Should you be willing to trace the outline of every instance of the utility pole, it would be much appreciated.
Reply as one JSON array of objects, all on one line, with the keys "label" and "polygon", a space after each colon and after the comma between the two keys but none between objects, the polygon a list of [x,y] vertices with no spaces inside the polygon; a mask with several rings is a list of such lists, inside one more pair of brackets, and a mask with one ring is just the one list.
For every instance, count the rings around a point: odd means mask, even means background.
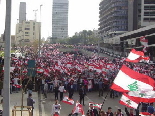
[{"label": "utility pole", "polygon": [[99,58],[100,50],[100,40],[98,40],[98,56]]},{"label": "utility pole", "polygon": [[40,5],[40,24],[39,37],[39,50],[38,57],[40,57],[40,56],[41,52],[40,54],[41,50],[41,7],[44,5]]},{"label": "utility pole", "polygon": [[11,8],[12,0],[6,0],[6,10],[5,25],[5,48],[4,53],[5,51],[4,60],[4,73],[3,88],[4,92],[3,90],[3,116],[10,116],[10,53],[11,49],[10,51],[11,47]]}]

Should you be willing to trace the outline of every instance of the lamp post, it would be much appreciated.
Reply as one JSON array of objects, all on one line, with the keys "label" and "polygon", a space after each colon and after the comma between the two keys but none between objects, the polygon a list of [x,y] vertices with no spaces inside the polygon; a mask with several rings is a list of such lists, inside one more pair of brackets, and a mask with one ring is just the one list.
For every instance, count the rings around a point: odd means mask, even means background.
[{"label": "lamp post", "polygon": [[41,50],[41,7],[44,5],[40,5],[40,24],[39,37],[39,51],[38,55],[40,58],[41,52],[40,54]]}]

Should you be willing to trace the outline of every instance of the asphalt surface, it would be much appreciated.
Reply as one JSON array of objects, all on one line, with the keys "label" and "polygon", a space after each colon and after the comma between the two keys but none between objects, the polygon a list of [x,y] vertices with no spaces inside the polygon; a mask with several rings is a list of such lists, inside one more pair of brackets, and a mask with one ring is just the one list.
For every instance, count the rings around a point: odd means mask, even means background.
[{"label": "asphalt surface", "polygon": [[[99,97],[98,94],[98,92],[87,92],[87,96],[85,96],[85,106],[83,106],[84,108],[85,114],[89,108],[89,105],[88,107],[89,102],[99,103],[103,103],[104,100],[106,95],[107,95],[107,92],[104,92],[103,97]],[[109,95],[108,95],[107,99],[106,99],[104,104],[102,110],[107,111],[108,107],[112,107],[112,111],[115,112],[116,112],[118,108],[121,108],[123,113],[125,113],[124,110],[124,106],[120,104],[119,103],[120,95],[119,97],[115,97],[114,100],[112,97],[111,99]],[[51,116],[51,112],[52,104],[54,104],[55,100],[54,95],[54,93],[48,93],[48,96],[46,100],[42,100],[43,108],[45,109],[43,109],[45,113],[45,116]],[[60,110],[61,115],[59,116],[68,116],[69,112],[70,114],[72,110],[75,105],[76,104],[72,105],[69,105],[62,102],[58,102],[61,104],[61,112]],[[78,92],[75,92],[73,96],[73,99],[76,103],[76,101],[80,99],[79,98]],[[68,95],[66,92],[64,95],[68,96]],[[42,96],[43,98],[43,95]]]}]

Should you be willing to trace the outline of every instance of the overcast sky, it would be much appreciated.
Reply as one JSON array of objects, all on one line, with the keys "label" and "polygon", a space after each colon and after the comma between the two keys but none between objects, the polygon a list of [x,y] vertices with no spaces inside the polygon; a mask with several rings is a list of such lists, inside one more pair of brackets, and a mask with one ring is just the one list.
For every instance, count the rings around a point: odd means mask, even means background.
[{"label": "overcast sky", "polygon": [[[101,0],[69,0],[69,36],[75,35],[73,34],[76,32],[78,32],[84,30],[89,30],[98,29],[99,11],[99,4]],[[42,30],[42,37],[46,37],[51,36],[52,30],[52,0],[12,0],[12,20],[11,34],[14,35],[15,33],[15,28],[17,21],[18,18],[19,20],[19,6],[20,2],[26,2],[27,12],[27,20],[34,20],[35,16],[34,15],[33,9],[34,10],[38,9],[37,16],[37,21],[40,21],[40,5],[42,4],[41,12]],[[1,35],[4,31],[5,23],[5,1],[7,0],[0,0],[1,1],[0,6],[0,33]]]}]

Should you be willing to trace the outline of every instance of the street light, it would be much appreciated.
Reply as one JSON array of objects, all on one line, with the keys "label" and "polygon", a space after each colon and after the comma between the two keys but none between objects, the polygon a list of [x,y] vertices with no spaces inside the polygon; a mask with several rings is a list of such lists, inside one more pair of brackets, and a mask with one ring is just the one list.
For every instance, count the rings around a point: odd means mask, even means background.
[{"label": "street light", "polygon": [[41,8],[43,5],[41,3],[40,8],[40,28],[39,32],[40,30],[39,35],[39,51],[38,56],[40,57],[41,52],[40,54],[41,50]]}]

